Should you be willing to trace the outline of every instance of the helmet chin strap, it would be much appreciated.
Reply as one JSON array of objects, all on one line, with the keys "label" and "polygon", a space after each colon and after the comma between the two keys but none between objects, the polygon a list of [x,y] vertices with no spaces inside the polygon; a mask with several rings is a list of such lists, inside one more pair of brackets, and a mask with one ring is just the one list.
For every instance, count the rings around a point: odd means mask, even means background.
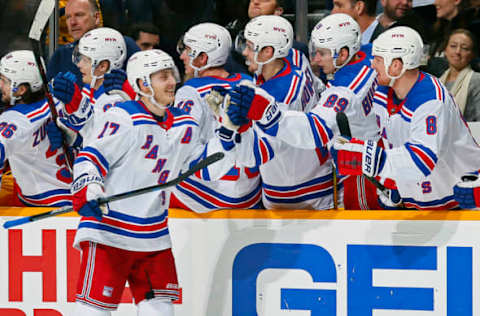
[{"label": "helmet chin strap", "polygon": [[258,66],[256,72],[255,70],[255,75],[256,73],[257,77],[261,75],[262,73],[263,67],[264,65],[269,63],[275,59],[275,57],[273,56],[269,59],[267,61],[261,62],[258,61],[258,55],[259,51],[256,51],[254,57],[254,61],[257,65]]},{"label": "helmet chin strap", "polygon": [[12,85],[12,88],[10,90],[10,104],[11,106],[15,105],[16,102],[22,98],[19,96],[15,96],[12,94],[18,90],[18,87],[13,87]]},{"label": "helmet chin strap", "polygon": [[147,94],[143,92],[140,91],[137,93],[143,96],[148,98],[151,103],[160,109],[162,109],[163,110],[168,108],[168,105],[162,105],[158,103],[155,99],[153,90],[150,86],[148,87],[151,93],[149,94]]},{"label": "helmet chin strap", "polygon": [[390,75],[389,72],[389,67],[390,67],[392,63],[390,60],[388,67],[387,65],[387,61],[388,60],[384,59],[385,71],[387,76],[390,80],[388,86],[393,88],[393,86],[398,78],[400,78],[404,73],[406,69],[402,66],[402,69],[399,75],[395,76]]}]

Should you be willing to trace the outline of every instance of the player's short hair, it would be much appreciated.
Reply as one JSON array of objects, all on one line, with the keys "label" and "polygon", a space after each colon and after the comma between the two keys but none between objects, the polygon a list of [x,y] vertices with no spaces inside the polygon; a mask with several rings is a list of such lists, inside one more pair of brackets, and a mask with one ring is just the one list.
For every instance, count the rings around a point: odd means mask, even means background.
[{"label": "player's short hair", "polygon": [[140,33],[141,32],[153,34],[158,35],[160,35],[160,29],[156,26],[154,24],[147,22],[143,22],[145,23],[137,23],[132,25],[129,32],[130,37],[132,37],[135,41],[139,39]]},{"label": "player's short hair", "polygon": [[365,3],[366,12],[368,16],[376,16],[377,0],[350,0],[351,2],[352,7],[359,1],[361,1]]},{"label": "player's short hair", "polygon": [[38,91],[34,92],[32,90],[29,84],[27,83],[23,83],[19,86],[23,85],[27,88],[26,92],[21,96],[21,100],[26,104],[31,104],[40,101],[45,98],[45,91],[43,87]]}]

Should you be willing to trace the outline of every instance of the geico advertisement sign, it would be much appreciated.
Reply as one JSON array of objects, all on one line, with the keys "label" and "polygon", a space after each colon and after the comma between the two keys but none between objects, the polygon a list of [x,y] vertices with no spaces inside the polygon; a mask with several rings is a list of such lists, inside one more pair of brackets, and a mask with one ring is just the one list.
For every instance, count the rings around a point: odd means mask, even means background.
[{"label": "geico advertisement sign", "polygon": [[[480,222],[443,221],[351,220],[290,220],[217,219],[211,220],[175,222],[172,234],[177,235],[177,246],[189,246],[197,251],[190,262],[179,260],[180,271],[193,270],[190,277],[182,281],[183,289],[190,289],[196,285],[202,284],[202,291],[196,292],[200,312],[194,315],[273,316],[428,316],[480,316],[479,301],[479,272]],[[195,238],[184,237],[190,232],[195,232]]]},{"label": "geico advertisement sign", "polygon": [[[2,282],[0,289],[0,316],[56,316],[69,315],[73,314],[78,274],[80,266],[80,252],[72,247],[78,218],[57,218],[23,226],[19,229],[11,229],[7,231],[2,228],[0,234],[0,278]],[[135,308],[132,303],[132,296],[128,289],[123,292],[122,302],[116,315],[135,315]]]}]

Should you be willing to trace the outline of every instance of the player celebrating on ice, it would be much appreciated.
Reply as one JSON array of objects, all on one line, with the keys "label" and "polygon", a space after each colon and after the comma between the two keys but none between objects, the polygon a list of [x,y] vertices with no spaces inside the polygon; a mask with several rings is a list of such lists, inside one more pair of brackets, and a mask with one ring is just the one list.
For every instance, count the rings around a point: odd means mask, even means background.
[{"label": "player celebrating on ice", "polygon": [[459,176],[478,167],[479,148],[475,142],[461,116],[459,110],[447,89],[434,77],[419,70],[423,49],[422,39],[416,31],[407,27],[395,27],[381,34],[373,43],[373,67],[378,73],[379,87],[375,94],[374,109],[381,131],[384,149],[376,140],[362,140],[338,138],[334,143],[332,151],[339,171],[343,174],[364,174],[374,177],[391,189],[397,189],[405,207],[420,209],[450,209],[459,207],[453,196],[453,188]]},{"label": "player celebrating on ice", "polygon": [[35,206],[63,206],[71,204],[70,185],[72,178],[65,162],[65,157],[62,149],[53,149],[45,133],[46,126],[51,120],[51,114],[42,85],[42,79],[32,51],[20,50],[11,52],[3,57],[0,62],[0,86],[2,101],[10,106],[0,115],[0,171],[0,177],[7,164],[7,159],[16,182],[15,188],[16,194],[19,199],[18,205]]},{"label": "player celebrating on ice", "polygon": [[[167,221],[167,213],[170,195],[167,191],[153,192],[111,203],[103,209],[98,205],[97,198],[166,182],[197,161],[214,152],[223,151],[226,158],[199,172],[203,178],[217,179],[225,174],[235,163],[236,146],[234,142],[236,127],[225,117],[216,137],[206,144],[201,143],[199,126],[194,119],[179,109],[167,107],[174,102],[175,87],[174,62],[169,55],[159,50],[149,50],[135,53],[129,60],[127,67],[128,80],[139,97],[139,101],[128,101],[111,108],[97,120],[92,131],[94,136],[87,139],[75,162],[72,188],[74,209],[84,216],[79,224],[74,245],[82,250],[83,256],[77,290],[76,316],[108,316],[118,305],[127,279],[138,307],[138,316],[173,316],[172,300],[178,298],[179,292]],[[249,145],[247,137],[242,137],[242,145]]]}]

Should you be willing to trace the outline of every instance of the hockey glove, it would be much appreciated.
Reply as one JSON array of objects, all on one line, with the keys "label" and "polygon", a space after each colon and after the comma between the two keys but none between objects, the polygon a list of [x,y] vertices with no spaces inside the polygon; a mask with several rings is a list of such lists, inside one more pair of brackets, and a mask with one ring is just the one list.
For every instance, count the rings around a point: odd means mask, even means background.
[{"label": "hockey glove", "polygon": [[52,121],[47,124],[45,129],[47,134],[47,136],[50,142],[50,149],[53,151],[57,150],[58,148],[62,147],[63,143],[63,135],[61,131],[53,121]]},{"label": "hockey glove", "polygon": [[110,72],[105,74],[103,84],[106,94],[118,94],[118,91],[123,91],[128,95],[129,99],[134,100],[136,96],[135,92],[128,82],[127,74],[124,70],[120,69],[114,69]]},{"label": "hockey glove", "polygon": [[97,176],[84,174],[75,180],[72,186],[73,200],[72,202],[74,211],[78,212],[81,215],[87,217],[95,217],[99,222],[102,218],[103,214],[107,214],[106,205],[100,206],[98,202],[98,198],[103,198],[105,195],[103,190],[102,179]]},{"label": "hockey glove", "polygon": [[378,189],[377,190],[378,200],[379,204],[383,209],[388,210],[403,208],[402,204],[402,200],[398,191],[399,190],[393,189],[389,189],[382,191]]},{"label": "hockey glove", "polygon": [[377,176],[382,169],[386,159],[385,151],[372,140],[365,141],[353,138],[351,139],[341,136],[337,136],[333,141],[333,145],[330,150],[332,156],[338,172],[342,175],[360,175],[365,174],[366,176],[373,177]]},{"label": "hockey glove", "polygon": [[459,204],[462,209],[480,209],[480,180],[477,174],[469,174],[462,176],[461,181],[455,185],[453,190],[455,199]]},{"label": "hockey glove", "polygon": [[70,114],[78,110],[83,97],[79,88],[75,82],[76,80],[74,75],[70,72],[65,73],[59,72],[53,80],[53,95],[58,99],[64,103],[66,112]]},{"label": "hockey glove", "polygon": [[280,110],[274,98],[264,90],[256,86],[250,81],[245,80],[233,88],[229,93],[231,97],[231,104],[229,113],[228,113],[233,122],[236,123],[244,119],[249,119],[260,122],[261,127],[267,128],[272,125],[280,119]]}]

